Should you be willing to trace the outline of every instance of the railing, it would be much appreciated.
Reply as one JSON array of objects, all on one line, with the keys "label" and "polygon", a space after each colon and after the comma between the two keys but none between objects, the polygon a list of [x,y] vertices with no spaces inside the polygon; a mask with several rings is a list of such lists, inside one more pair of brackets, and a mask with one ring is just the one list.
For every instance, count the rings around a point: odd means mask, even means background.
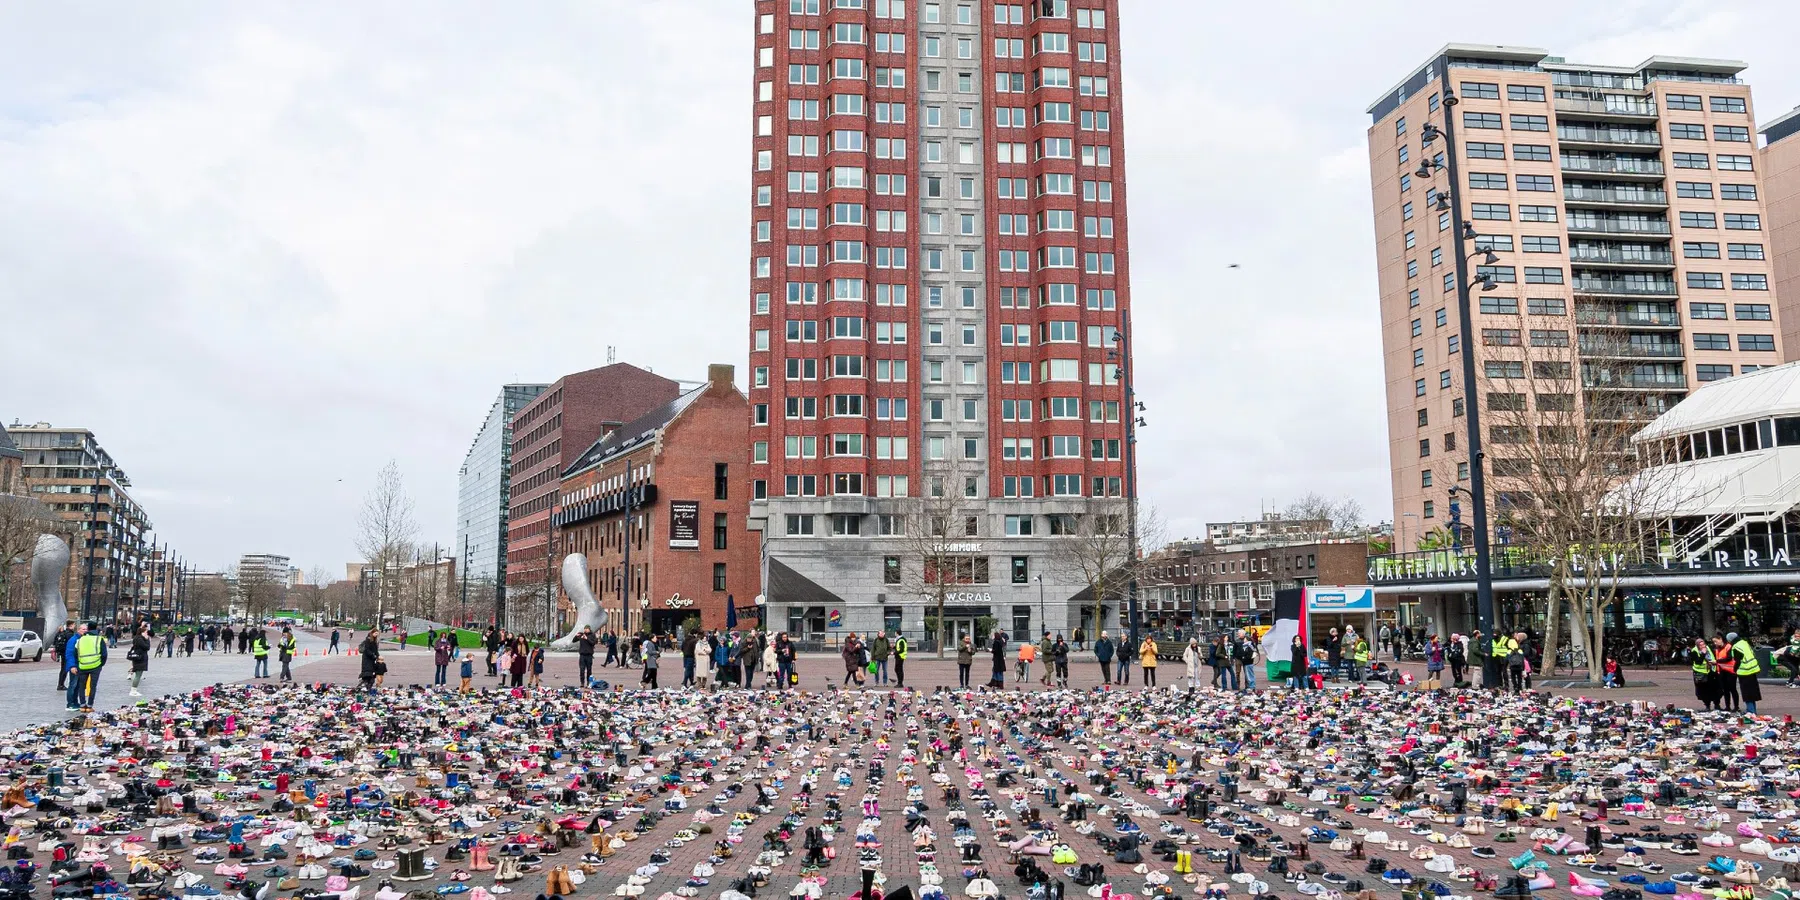
[{"label": "railing", "polygon": [[1665,190],[1645,188],[1600,188],[1575,184],[1565,184],[1564,195],[1566,200],[1581,202],[1593,202],[1668,205],[1668,196]]},{"label": "railing", "polygon": [[1573,142],[1619,144],[1649,147],[1661,145],[1660,135],[1655,132],[1613,128],[1593,128],[1581,126],[1570,126],[1558,125],[1557,136],[1560,141]]},{"label": "railing", "polygon": [[1591,357],[1624,359],[1639,358],[1679,358],[1683,356],[1683,350],[1680,344],[1673,343],[1650,344],[1630,342],[1613,342],[1600,344],[1584,342],[1578,344],[1582,355]]},{"label": "railing", "polygon": [[1570,252],[1571,262],[1608,263],[1658,265],[1672,265],[1675,257],[1671,251],[1622,250],[1615,248],[1596,249],[1572,246]]},{"label": "railing", "polygon": [[1618,310],[1599,307],[1577,307],[1576,314],[1577,325],[1615,325],[1629,327],[1651,327],[1680,326],[1679,312],[1671,311],[1658,311],[1650,312],[1631,310]]},{"label": "railing", "polygon": [[1655,103],[1641,98],[1609,97],[1601,100],[1557,97],[1555,101],[1555,108],[1560,112],[1604,114],[1655,117],[1658,113]]},{"label": "railing", "polygon": [[1571,233],[1643,234],[1666,235],[1672,233],[1668,220],[1640,220],[1601,218],[1586,218],[1570,217],[1567,228]]},{"label": "railing", "polygon": [[1563,155],[1559,161],[1563,171],[1588,172],[1607,174],[1665,175],[1665,166],[1660,160],[1627,158],[1610,159],[1591,157]]},{"label": "railing", "polygon": [[1626,279],[1591,278],[1578,276],[1573,281],[1574,290],[1578,292],[1641,295],[1674,295],[1676,291],[1675,281],[1650,281]]},{"label": "railing", "polygon": [[1617,377],[1599,378],[1583,377],[1583,388],[1600,390],[1626,388],[1641,389],[1684,389],[1687,385],[1685,375],[1676,373],[1642,375],[1634,374]]}]

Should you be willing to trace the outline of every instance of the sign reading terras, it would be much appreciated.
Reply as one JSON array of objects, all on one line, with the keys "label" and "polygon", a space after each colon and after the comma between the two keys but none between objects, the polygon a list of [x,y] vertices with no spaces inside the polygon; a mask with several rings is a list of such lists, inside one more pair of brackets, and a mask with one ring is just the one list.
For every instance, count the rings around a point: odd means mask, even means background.
[{"label": "sign reading terras", "polygon": [[698,501],[671,501],[668,506],[669,510],[669,548],[674,549],[699,549],[700,507]]}]

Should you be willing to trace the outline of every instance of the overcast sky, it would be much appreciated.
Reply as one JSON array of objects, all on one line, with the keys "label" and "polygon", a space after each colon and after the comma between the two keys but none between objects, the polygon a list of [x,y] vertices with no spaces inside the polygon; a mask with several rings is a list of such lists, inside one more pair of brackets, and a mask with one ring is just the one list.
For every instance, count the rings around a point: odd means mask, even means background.
[{"label": "overcast sky", "polygon": [[[678,378],[701,378],[712,360],[745,366],[752,12],[741,0],[411,3],[0,2],[0,417],[91,427],[129,473],[161,536],[200,566],[225,567],[242,552],[275,552],[343,574],[360,499],[389,457],[400,462],[427,541],[453,541],[457,467],[501,382],[544,381],[618,357]],[[1799,5],[1787,0],[1455,3],[1124,0],[1122,49],[1139,393],[1150,407],[1141,440],[1142,493],[1180,537],[1310,491],[1358,497],[1375,520],[1391,516],[1366,158],[1366,106],[1448,41],[1534,45],[1577,61],[1630,65],[1653,53],[1745,59],[1761,121],[1800,104]]]}]

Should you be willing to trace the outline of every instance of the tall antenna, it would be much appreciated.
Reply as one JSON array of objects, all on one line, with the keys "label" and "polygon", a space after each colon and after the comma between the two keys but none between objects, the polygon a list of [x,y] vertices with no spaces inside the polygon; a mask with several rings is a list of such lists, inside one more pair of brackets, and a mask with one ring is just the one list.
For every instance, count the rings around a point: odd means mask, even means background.
[{"label": "tall antenna", "polygon": [[614,364],[616,361],[616,346],[610,345],[607,348],[606,360],[608,365]]}]

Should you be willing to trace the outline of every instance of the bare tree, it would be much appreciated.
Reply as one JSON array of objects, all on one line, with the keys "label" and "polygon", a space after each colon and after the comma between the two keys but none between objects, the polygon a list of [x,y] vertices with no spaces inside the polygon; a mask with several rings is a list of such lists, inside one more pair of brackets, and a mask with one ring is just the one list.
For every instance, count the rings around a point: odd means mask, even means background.
[{"label": "bare tree", "polygon": [[185,604],[189,614],[195,617],[216,617],[225,615],[228,611],[231,599],[229,590],[223,578],[217,575],[189,576],[185,587],[186,597]]},{"label": "bare tree", "polygon": [[417,527],[414,517],[414,504],[406,490],[396,462],[390,460],[377,474],[376,483],[366,496],[358,520],[357,549],[376,573],[376,589],[373,626],[379,629],[384,615],[396,609],[401,583],[400,570],[412,553]]},{"label": "bare tree", "polygon": [[1137,504],[1136,553],[1132,544],[1130,501],[1119,498],[1096,498],[1090,501],[1085,513],[1073,515],[1051,515],[1050,534],[1055,541],[1052,560],[1063,572],[1086,585],[1094,605],[1094,620],[1096,631],[1105,628],[1104,607],[1108,599],[1127,599],[1125,593],[1133,579],[1142,579],[1152,565],[1150,556],[1164,544],[1164,526],[1155,509],[1141,503]]},{"label": "bare tree", "polygon": [[1487,428],[1486,451],[1494,525],[1509,531],[1508,544],[1497,551],[1498,560],[1539,565],[1547,568],[1545,668],[1556,666],[1564,604],[1568,606],[1572,644],[1586,651],[1589,680],[1601,680],[1608,610],[1621,599],[1622,562],[1636,559],[1646,542],[1647,521],[1657,510],[1677,504],[1686,487],[1633,452],[1629,439],[1663,407],[1637,388],[1659,384],[1657,371],[1640,361],[1658,349],[1608,329],[1585,330],[1573,346],[1561,320],[1522,316],[1511,322],[1485,319],[1481,339],[1491,349],[1479,379],[1479,400]]},{"label": "bare tree", "polygon": [[1359,501],[1349,496],[1332,499],[1316,492],[1310,492],[1289,503],[1283,512],[1283,518],[1292,523],[1322,523],[1322,527],[1313,529],[1315,537],[1355,531],[1364,525],[1364,512]]},{"label": "bare tree", "polygon": [[247,620],[255,622],[265,618],[271,611],[281,608],[287,594],[287,584],[275,572],[259,567],[249,567],[237,566],[233,571],[237,605],[242,609]]},{"label": "bare tree", "polygon": [[887,536],[897,537],[904,551],[899,561],[899,572],[884,572],[885,582],[900,585],[901,592],[918,597],[935,610],[931,632],[940,660],[947,651],[946,611],[949,598],[973,584],[988,584],[987,559],[972,542],[979,537],[982,516],[978,500],[965,499],[964,470],[955,458],[927,461],[916,495],[897,502],[903,512],[880,517],[878,528]]},{"label": "bare tree", "polygon": [[[0,601],[18,599],[13,596],[14,589],[23,591],[29,583],[27,571],[41,535],[52,534],[67,541],[72,532],[72,525],[59,518],[47,505],[32,497],[0,493]],[[10,608],[36,608],[34,601],[26,604],[8,603]]]}]

